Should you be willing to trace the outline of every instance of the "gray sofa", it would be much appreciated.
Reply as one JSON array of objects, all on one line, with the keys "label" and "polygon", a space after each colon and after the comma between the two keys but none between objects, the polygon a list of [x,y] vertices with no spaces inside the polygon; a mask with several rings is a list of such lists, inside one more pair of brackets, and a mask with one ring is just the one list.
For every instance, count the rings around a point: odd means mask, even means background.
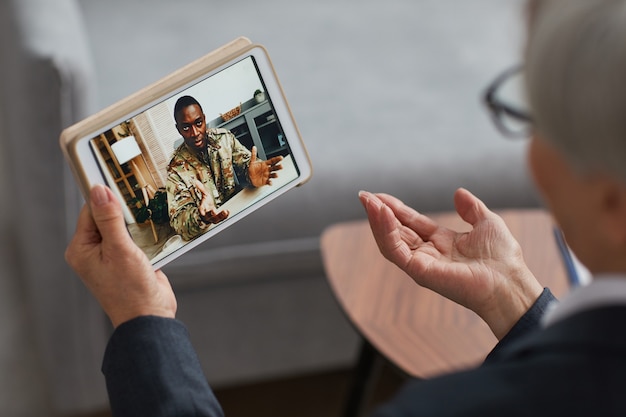
[{"label": "gray sofa", "polygon": [[451,210],[453,189],[466,186],[493,207],[534,206],[539,204],[524,167],[524,143],[503,140],[493,128],[479,100],[483,87],[501,70],[519,60],[521,0],[463,0],[319,1],[209,2],[205,0],[7,0],[0,2],[0,135],[3,163],[12,174],[9,189],[12,213],[3,219],[17,240],[16,268],[27,295],[27,309],[38,351],[46,372],[45,386],[59,416],[105,407],[106,394],[99,368],[110,326],[97,305],[64,263],[63,255],[82,201],[57,145],[60,129],[110,104],[242,34],[268,47],[315,167],[312,181],[275,201],[165,268],[179,298],[179,318],[187,324],[210,382],[218,387],[348,366],[354,362],[360,339],[337,305],[326,282],[319,250],[319,234],[332,223],[365,218],[356,196],[359,189],[390,192],[423,211]]}]

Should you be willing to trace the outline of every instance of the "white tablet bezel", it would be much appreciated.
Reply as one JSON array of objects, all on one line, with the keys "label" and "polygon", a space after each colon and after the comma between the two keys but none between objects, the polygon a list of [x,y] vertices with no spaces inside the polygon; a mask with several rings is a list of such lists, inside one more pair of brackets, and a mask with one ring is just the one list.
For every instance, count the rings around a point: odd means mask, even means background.
[{"label": "white tablet bezel", "polygon": [[[296,168],[297,175],[268,194],[259,192],[250,205],[235,213],[224,221],[212,227],[205,233],[183,244],[178,244],[151,260],[154,268],[158,269],[207,240],[236,222],[289,190],[306,182],[313,173],[309,157],[277,76],[266,49],[260,45],[255,45],[245,38],[239,38],[130,97],[67,129],[61,134],[61,146],[74,173],[85,199],[88,199],[88,192],[94,184],[108,184],[90,144],[92,139],[162,102],[178,95],[236,63],[253,56],[268,99],[289,145],[290,155]],[[277,171],[280,179],[281,171]]]}]

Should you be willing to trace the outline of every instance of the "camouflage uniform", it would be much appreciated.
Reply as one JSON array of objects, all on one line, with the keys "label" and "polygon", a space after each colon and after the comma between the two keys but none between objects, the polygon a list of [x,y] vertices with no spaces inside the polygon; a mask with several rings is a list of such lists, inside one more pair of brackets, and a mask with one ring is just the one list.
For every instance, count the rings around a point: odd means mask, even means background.
[{"label": "camouflage uniform", "polygon": [[198,207],[202,198],[202,194],[195,184],[195,180],[199,180],[213,197],[216,209],[235,194],[238,189],[235,174],[249,182],[248,169],[251,157],[251,152],[239,142],[231,132],[225,129],[217,128],[208,128],[207,133],[207,153],[200,156],[188,149],[185,143],[177,148],[167,168],[168,173],[166,187],[167,192],[170,223],[174,230],[186,240],[190,240],[208,230],[211,225],[203,222],[200,218]]}]

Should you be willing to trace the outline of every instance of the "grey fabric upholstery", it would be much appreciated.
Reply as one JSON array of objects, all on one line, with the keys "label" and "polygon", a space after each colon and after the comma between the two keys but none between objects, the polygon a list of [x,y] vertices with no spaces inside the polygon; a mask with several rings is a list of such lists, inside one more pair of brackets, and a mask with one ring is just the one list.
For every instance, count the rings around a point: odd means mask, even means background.
[{"label": "grey fabric upholstery", "polygon": [[3,157],[3,163],[8,164],[12,175],[12,190],[5,190],[5,197],[12,200],[13,214],[3,221],[11,222],[20,251],[19,268],[28,296],[35,335],[49,381],[50,390],[57,403],[67,405],[72,409],[81,409],[102,401],[103,383],[99,374],[98,364],[107,336],[102,330],[106,322],[94,301],[87,294],[79,280],[72,276],[63,259],[64,247],[73,228],[79,204],[79,195],[59,151],[58,136],[61,128],[85,116],[94,109],[91,90],[93,81],[92,62],[83,32],[81,12],[73,1],[48,2],[21,0],[0,3],[2,53],[0,74],[2,135],[3,147],[7,152]]},{"label": "grey fabric upholstery", "polygon": [[33,323],[56,409],[65,414],[104,406],[106,398],[99,369],[101,356],[110,329],[105,317],[64,263],[63,251],[72,231],[81,199],[58,150],[58,135],[62,127],[108,105],[242,34],[268,47],[312,159],[315,173],[310,183],[283,196],[165,268],[179,297],[179,317],[188,325],[210,383],[222,386],[352,364],[358,343],[357,334],[344,317],[325,281],[318,245],[322,229],[336,222],[364,218],[356,196],[359,189],[391,192],[424,212],[452,209],[452,193],[457,186],[466,186],[494,207],[538,206],[524,166],[524,143],[506,142],[496,133],[479,102],[481,90],[499,70],[518,61],[520,0],[394,0],[383,3],[371,0],[301,2],[284,0],[212,3],[202,0],[8,0],[0,2],[1,58],[0,122],[5,164],[10,164],[15,179],[11,193],[15,198],[13,225],[21,250],[17,262],[28,292]]}]

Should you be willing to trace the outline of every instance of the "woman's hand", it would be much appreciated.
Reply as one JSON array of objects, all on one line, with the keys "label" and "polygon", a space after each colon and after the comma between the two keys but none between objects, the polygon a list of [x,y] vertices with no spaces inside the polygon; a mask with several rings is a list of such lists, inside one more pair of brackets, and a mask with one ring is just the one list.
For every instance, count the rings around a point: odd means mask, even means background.
[{"label": "woman's hand", "polygon": [[87,206],[83,207],[79,217],[75,234],[66,251],[65,256],[68,263],[76,272],[101,305],[115,328],[126,321],[140,316],[151,315],[174,318],[177,306],[175,296],[167,278],[161,271],[155,271],[143,251],[134,242],[127,231],[120,204],[109,188],[101,185],[97,185],[92,188],[90,198],[90,211]]},{"label": "woman's hand", "polygon": [[503,220],[485,206],[483,202],[466,190],[460,188],[454,195],[456,209],[461,218],[472,226],[472,231],[465,233],[458,233],[440,226],[432,220],[405,205],[399,200],[389,195],[364,192],[358,194],[366,210],[372,231],[381,252],[389,260],[401,268],[418,284],[428,288],[476,312],[489,326],[497,338],[501,339],[538,298],[543,289],[524,262],[520,246],[510,233]]}]

